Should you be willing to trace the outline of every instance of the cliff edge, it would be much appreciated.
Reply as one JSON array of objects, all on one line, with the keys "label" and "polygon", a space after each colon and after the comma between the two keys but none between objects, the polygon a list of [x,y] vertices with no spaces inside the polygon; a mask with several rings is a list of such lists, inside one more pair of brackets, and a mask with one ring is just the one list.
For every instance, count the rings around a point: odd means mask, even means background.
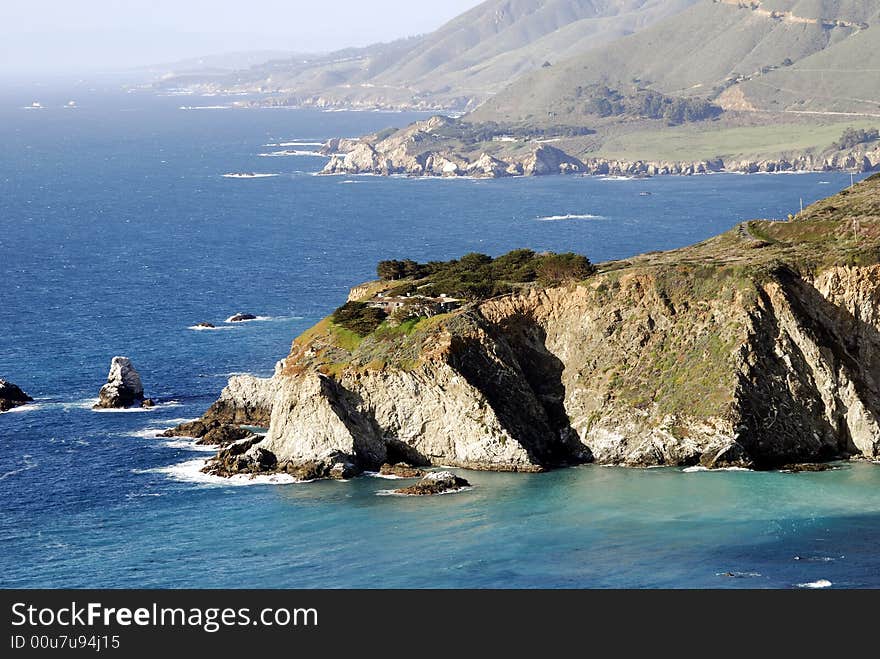
[{"label": "cliff edge", "polygon": [[690,465],[777,468],[791,463],[880,456],[880,174],[783,222],[751,220],[719,236],[687,248],[600,264],[591,275],[559,285],[521,284],[514,291],[486,299],[463,300],[459,307],[395,322],[391,316],[360,333],[343,328],[330,317],[298,337],[271,379],[232,383],[202,421],[209,426],[216,411],[227,423],[269,425],[265,437],[247,439],[222,450],[208,468],[217,473],[277,471],[316,476],[344,476],[396,462],[526,472],[584,462],[633,466]]}]

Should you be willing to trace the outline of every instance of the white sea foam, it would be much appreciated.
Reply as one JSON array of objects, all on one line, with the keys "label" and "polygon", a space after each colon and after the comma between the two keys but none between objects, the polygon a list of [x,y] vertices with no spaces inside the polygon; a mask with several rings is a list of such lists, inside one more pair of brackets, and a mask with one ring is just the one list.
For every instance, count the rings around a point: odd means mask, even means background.
[{"label": "white sea foam", "polygon": [[537,221],[563,221],[568,220],[591,219],[604,219],[604,216],[589,214],[566,214],[564,215],[559,215],[545,216],[536,218]]},{"label": "white sea foam", "polygon": [[207,105],[205,106],[180,106],[179,109],[188,111],[195,110],[226,110],[231,108],[231,106],[225,105]]},{"label": "white sea foam", "polygon": [[1,481],[34,468],[38,466],[38,463],[34,460],[32,460],[32,455],[26,454],[22,456],[23,464],[21,467],[6,472],[0,475],[0,481]]},{"label": "white sea foam", "polygon": [[726,471],[729,472],[749,472],[754,470],[741,467],[726,467],[711,469],[701,466],[691,466],[681,470],[685,473],[716,472]]},{"label": "white sea foam", "polygon": [[135,431],[133,431],[126,433],[127,436],[145,439],[156,439],[159,433],[163,432],[163,429],[158,427],[153,427]]},{"label": "white sea foam", "polygon": [[[832,562],[838,559],[834,557],[826,556],[809,556],[805,557],[797,555],[793,559],[797,561],[816,562]],[[845,558],[844,556],[840,556],[841,559]]]},{"label": "white sea foam", "polygon": [[52,405],[57,405],[64,409],[83,409],[90,410],[101,400],[97,397],[90,398],[74,401],[55,403]]},{"label": "white sea foam", "polygon": [[45,405],[41,403],[27,403],[20,406],[14,407],[4,412],[0,412],[0,414],[19,413],[27,412],[36,411],[45,407]]},{"label": "white sea foam", "polygon": [[266,152],[257,154],[260,157],[292,157],[296,156],[330,158],[330,157],[317,151],[309,150],[281,150],[283,151]]},{"label": "white sea foam", "polygon": [[[118,414],[119,413],[137,413],[156,412],[165,409],[182,406],[180,402],[175,400],[155,404],[153,407],[107,408],[102,408],[94,409],[89,407],[93,412],[102,413]],[[99,399],[94,399],[93,406],[97,401]]]},{"label": "white sea foam", "polygon": [[169,448],[181,449],[193,451],[213,453],[217,453],[219,449],[219,446],[204,445],[198,444],[196,439],[192,438],[178,437],[177,438],[162,442],[163,445]]},{"label": "white sea foam", "polygon": [[405,494],[392,490],[380,490],[375,493],[378,496],[413,497],[428,498],[435,496],[440,496],[460,493],[466,491],[473,489],[473,485],[461,488],[449,490],[435,494],[429,495]]},{"label": "white sea foam", "polygon": [[761,574],[756,572],[746,572],[731,571],[725,572],[716,573],[716,576],[732,578],[750,578],[761,577]]},{"label": "white sea foam", "polygon": [[235,321],[231,320],[236,316],[234,315],[227,318],[224,322],[226,323],[230,323],[234,325],[244,323],[262,321],[269,321],[276,320],[276,318],[271,316],[257,316],[252,319]]},{"label": "white sea foam", "polygon": [[255,476],[241,475],[236,475],[228,478],[202,473],[201,469],[209,462],[204,459],[197,459],[165,467],[143,470],[133,470],[133,473],[143,474],[150,473],[166,474],[172,480],[216,486],[280,485],[303,483],[308,481],[299,481],[287,474],[259,475]]},{"label": "white sea foam", "polygon": [[391,480],[406,480],[402,477],[397,475],[389,474],[382,474],[378,472],[365,472],[364,475],[370,477]]},{"label": "white sea foam", "polygon": [[272,148],[285,147],[308,146],[322,146],[325,144],[323,142],[311,141],[287,141],[285,142],[269,143],[262,145],[265,147]]},{"label": "white sea foam", "polygon": [[195,331],[210,331],[227,330],[234,329],[231,326],[209,327],[195,325],[187,327],[187,329]]},{"label": "white sea foam", "polygon": [[256,179],[277,177],[280,175],[276,173],[238,173],[232,172],[223,174],[222,177],[226,178],[237,179]]},{"label": "white sea foam", "polygon": [[636,177],[628,176],[603,176],[598,180],[605,181],[627,181],[636,180]]},{"label": "white sea foam", "polygon": [[100,400],[97,398],[92,398],[75,401],[59,401],[44,397],[37,400],[42,402],[35,402],[10,409],[5,413],[20,413],[54,408],[58,408],[63,410],[82,409],[90,409]]},{"label": "white sea foam", "polygon": [[811,582],[797,584],[797,586],[801,588],[812,589],[822,589],[831,587],[833,585],[831,581],[824,579],[819,579],[819,580]]}]

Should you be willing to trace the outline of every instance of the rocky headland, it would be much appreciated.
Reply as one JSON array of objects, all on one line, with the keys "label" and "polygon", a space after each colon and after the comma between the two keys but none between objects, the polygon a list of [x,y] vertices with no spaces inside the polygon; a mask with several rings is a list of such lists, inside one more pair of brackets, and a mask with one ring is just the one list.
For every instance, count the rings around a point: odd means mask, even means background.
[{"label": "rocky headland", "polygon": [[326,175],[339,174],[360,174],[453,177],[464,176],[486,178],[566,174],[625,176],[691,175],[713,173],[759,173],[849,171],[867,172],[880,168],[880,146],[875,143],[844,149],[832,149],[819,153],[807,152],[788,157],[740,159],[718,158],[688,161],[638,159],[632,160],[599,157],[575,156],[549,143],[561,140],[505,137],[475,142],[465,123],[446,117],[436,116],[387,135],[380,133],[357,140],[337,139],[328,141],[321,151],[330,158],[321,173]]},{"label": "rocky headland", "polygon": [[144,391],[140,376],[128,357],[117,356],[112,359],[107,381],[101,388],[99,394],[99,399],[93,409],[119,409],[137,406],[142,407],[151,407],[155,405],[154,400],[144,397]]},{"label": "rocky headland", "polygon": [[33,401],[33,398],[27,395],[19,386],[0,378],[0,412],[6,412],[14,408],[19,407]]},{"label": "rocky headland", "polygon": [[301,478],[342,478],[390,464],[530,472],[586,462],[637,467],[665,465],[773,469],[845,458],[880,458],[880,174],[813,206],[786,222],[751,220],[722,235],[687,248],[601,264],[588,275],[560,284],[521,284],[511,293],[466,302],[452,311],[399,323],[390,317],[360,334],[344,329],[331,316],[297,338],[272,378],[235,377],[197,425],[178,431],[204,435],[222,425],[263,427],[266,435],[247,436],[223,448],[206,469],[217,474],[285,472]]}]

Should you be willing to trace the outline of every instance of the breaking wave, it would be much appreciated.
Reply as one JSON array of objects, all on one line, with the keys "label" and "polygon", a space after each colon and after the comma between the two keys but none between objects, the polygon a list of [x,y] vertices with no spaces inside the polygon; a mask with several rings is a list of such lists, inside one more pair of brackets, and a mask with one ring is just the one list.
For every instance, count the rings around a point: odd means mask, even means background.
[{"label": "breaking wave", "polygon": [[564,215],[559,215],[545,216],[536,218],[537,221],[563,221],[568,220],[591,219],[604,219],[604,216],[589,214],[566,214]]}]

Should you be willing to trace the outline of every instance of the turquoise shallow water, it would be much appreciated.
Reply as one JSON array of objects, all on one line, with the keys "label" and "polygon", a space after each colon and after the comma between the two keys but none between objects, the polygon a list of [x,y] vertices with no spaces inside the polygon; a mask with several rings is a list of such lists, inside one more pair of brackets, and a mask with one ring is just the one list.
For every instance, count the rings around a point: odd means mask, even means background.
[{"label": "turquoise shallow water", "polygon": [[[581,251],[597,261],[689,244],[753,217],[777,217],[848,185],[848,175],[720,176],[622,181],[560,177],[491,181],[312,177],[324,160],[308,156],[264,158],[265,144],[358,134],[413,119],[413,115],[282,111],[178,110],[179,105],[215,105],[218,99],[175,99],[106,93],[82,87],[56,95],[45,90],[8,88],[0,97],[0,274],[4,283],[0,308],[0,373],[39,399],[35,406],[0,417],[0,585],[7,587],[405,587],[794,587],[827,579],[836,587],[879,587],[880,471],[872,464],[845,465],[838,471],[810,474],[728,472],[712,473],[584,467],[537,475],[466,473],[474,489],[428,500],[377,496],[394,482],[368,477],[345,483],[229,486],[189,480],[195,469],[180,466],[205,456],[184,443],[155,439],[152,432],[203,412],[233,372],[269,373],[295,336],[341,303],[349,285],[368,278],[381,257],[446,258],[475,250],[496,254],[518,247]],[[87,410],[114,354],[129,354],[161,406],[149,413],[98,414]],[[219,324],[235,311],[251,311],[267,319],[224,331],[195,332],[186,328],[205,319]],[[272,178],[234,181],[221,176],[234,170],[280,174]],[[50,107],[36,112],[19,109],[35,99]],[[79,101],[79,110],[60,109],[70,97]],[[542,221],[567,214],[593,217]]]}]

